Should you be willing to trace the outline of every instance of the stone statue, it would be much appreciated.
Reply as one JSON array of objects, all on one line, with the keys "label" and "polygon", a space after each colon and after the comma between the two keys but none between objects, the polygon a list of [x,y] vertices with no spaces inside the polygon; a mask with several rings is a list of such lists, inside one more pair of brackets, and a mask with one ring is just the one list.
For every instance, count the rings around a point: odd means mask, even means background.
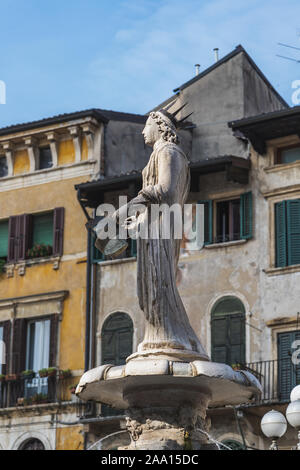
[{"label": "stone statue", "polygon": [[[176,285],[176,273],[180,249],[181,239],[174,239],[174,219],[171,223],[169,238],[163,238],[164,212],[155,218],[151,216],[150,209],[153,204],[179,205],[182,219],[182,209],[189,193],[190,181],[190,172],[187,158],[183,151],[178,144],[177,128],[178,122],[172,114],[164,109],[156,112],[151,112],[143,131],[145,143],[154,148],[147,165],[143,171],[143,187],[138,196],[132,200],[127,207],[143,203],[147,207],[146,211],[140,219],[140,224],[148,224],[149,239],[137,238],[137,292],[140,306],[145,316],[145,334],[143,342],[138,346],[138,351],[126,360],[142,357],[163,357],[167,359],[186,360],[210,360],[191,326]],[[124,206],[115,213],[115,219],[120,220],[120,212],[124,210]],[[153,233],[158,234],[156,238],[152,237]]]}]

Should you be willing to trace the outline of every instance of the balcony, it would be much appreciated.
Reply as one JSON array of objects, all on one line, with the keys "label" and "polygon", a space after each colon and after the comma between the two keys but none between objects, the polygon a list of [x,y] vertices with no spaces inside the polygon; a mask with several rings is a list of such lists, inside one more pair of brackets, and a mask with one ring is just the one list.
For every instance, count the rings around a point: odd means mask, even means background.
[{"label": "balcony", "polygon": [[266,361],[254,362],[246,364],[239,364],[239,368],[250,372],[258,379],[262,386],[263,391],[260,399],[252,404],[255,405],[273,403],[286,403],[290,401],[290,393],[293,388],[300,383],[300,365],[294,365],[290,357],[282,359]]},{"label": "balcony", "polygon": [[0,409],[30,406],[35,406],[45,404],[68,402],[73,401],[71,388],[74,383],[74,377],[62,378],[58,376],[46,377],[38,377],[27,379],[16,378],[12,377],[7,377],[6,380],[0,382]]}]

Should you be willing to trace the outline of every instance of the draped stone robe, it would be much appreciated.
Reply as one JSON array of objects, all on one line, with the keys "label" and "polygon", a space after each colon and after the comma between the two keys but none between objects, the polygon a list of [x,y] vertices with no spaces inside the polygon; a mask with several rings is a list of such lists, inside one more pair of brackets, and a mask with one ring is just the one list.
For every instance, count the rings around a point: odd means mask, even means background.
[{"label": "draped stone robe", "polygon": [[140,307],[144,311],[146,323],[144,340],[139,346],[136,355],[149,356],[156,356],[164,355],[177,360],[196,359],[208,360],[207,355],[190,324],[176,285],[176,273],[180,249],[181,239],[174,239],[173,224],[171,224],[171,239],[165,239],[161,237],[164,220],[163,212],[156,220],[151,219],[150,204],[167,204],[171,206],[176,203],[180,205],[182,219],[182,208],[187,198],[190,185],[190,173],[187,158],[179,146],[173,143],[160,139],[155,144],[147,166],[143,171],[143,188],[140,193],[149,203],[148,208],[148,216],[143,223],[148,224],[150,234],[150,223],[155,225],[155,231],[161,235],[158,239],[138,239],[137,250],[137,288]]}]

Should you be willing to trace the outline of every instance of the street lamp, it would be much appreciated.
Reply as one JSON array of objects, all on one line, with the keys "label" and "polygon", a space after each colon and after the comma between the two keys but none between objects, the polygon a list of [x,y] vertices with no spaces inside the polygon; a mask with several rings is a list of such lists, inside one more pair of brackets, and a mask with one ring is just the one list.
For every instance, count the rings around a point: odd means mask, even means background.
[{"label": "street lamp", "polygon": [[286,412],[286,416],[287,420],[291,426],[293,426],[298,432],[298,442],[296,448],[296,450],[300,450],[300,385],[297,385],[292,391],[290,396],[291,400],[291,402],[288,406]]},{"label": "street lamp", "polygon": [[277,439],[283,436],[286,431],[287,427],[287,423],[285,418],[283,414],[277,411],[273,410],[264,415],[261,421],[261,427],[262,431],[266,437],[272,438],[272,443],[269,450],[278,450]]},{"label": "street lamp", "polygon": [[300,385],[298,385],[291,390],[290,399],[291,401],[287,408],[286,413],[286,420],[283,414],[277,411],[273,410],[269,412],[264,415],[261,421],[261,427],[262,431],[266,437],[272,438],[272,443],[269,449],[272,450],[278,450],[277,439],[283,436],[287,429],[287,421],[292,426],[298,431],[298,441],[297,445],[295,449],[300,451]]}]

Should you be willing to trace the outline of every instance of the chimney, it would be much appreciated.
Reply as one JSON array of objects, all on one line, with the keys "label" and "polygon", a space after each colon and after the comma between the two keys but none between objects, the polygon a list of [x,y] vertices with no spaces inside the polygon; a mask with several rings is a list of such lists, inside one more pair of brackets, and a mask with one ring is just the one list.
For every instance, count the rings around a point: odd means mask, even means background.
[{"label": "chimney", "polygon": [[196,77],[198,74],[199,76],[200,64],[195,64],[195,73]]},{"label": "chimney", "polygon": [[219,48],[214,48],[213,51],[214,49],[215,57],[215,61],[216,63],[219,59]]}]

